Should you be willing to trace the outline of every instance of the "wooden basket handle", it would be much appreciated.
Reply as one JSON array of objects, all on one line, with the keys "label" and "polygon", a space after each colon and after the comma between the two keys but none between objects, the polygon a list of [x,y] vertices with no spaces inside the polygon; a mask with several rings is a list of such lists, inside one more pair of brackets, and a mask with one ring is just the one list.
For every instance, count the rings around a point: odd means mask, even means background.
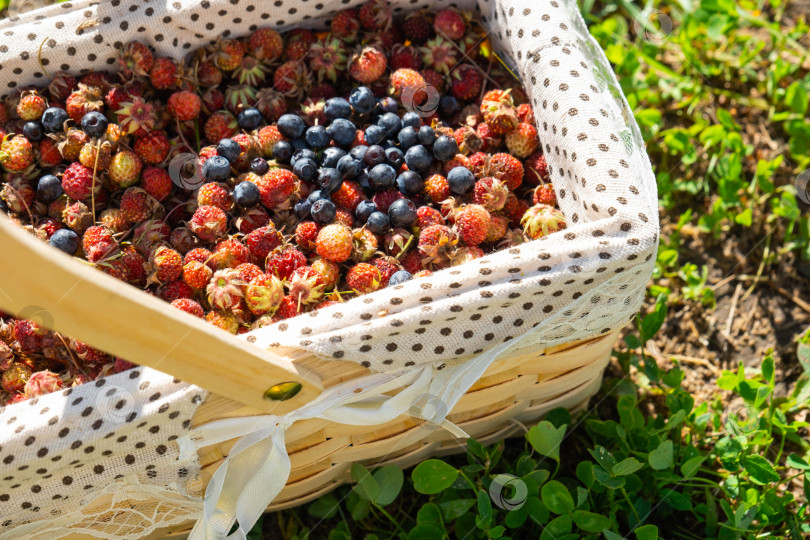
[{"label": "wooden basket handle", "polygon": [[[8,221],[4,213],[0,211],[0,309],[24,317],[37,311],[51,329],[83,341],[94,347],[138,364],[151,367],[246,405],[275,414],[286,413],[310,401],[320,393],[322,386],[317,376],[283,358],[235,337],[194,316],[168,306],[165,302],[86,265],[34,238],[28,233]],[[299,383],[300,391],[288,400],[266,398],[266,392],[276,397],[299,386],[293,384],[277,387],[284,383]]]}]

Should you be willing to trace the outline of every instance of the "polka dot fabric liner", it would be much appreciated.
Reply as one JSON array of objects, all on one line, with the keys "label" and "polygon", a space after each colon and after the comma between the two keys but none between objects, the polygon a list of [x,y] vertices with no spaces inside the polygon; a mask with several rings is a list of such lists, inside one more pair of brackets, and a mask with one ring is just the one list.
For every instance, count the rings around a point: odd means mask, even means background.
[{"label": "polka dot fabric liner", "polygon": [[[495,47],[522,78],[535,110],[542,145],[568,229],[463,265],[242,335],[260,346],[304,348],[321,357],[355,361],[380,372],[417,364],[452,365],[529,331],[540,348],[592,337],[624,326],[641,305],[659,240],[655,179],[637,126],[604,54],[590,37],[574,0],[459,0],[393,2],[395,14],[424,6],[478,9]],[[92,412],[86,417],[71,403],[80,395],[89,403],[105,399],[105,388],[90,385],[6,408],[0,414],[0,539],[20,537],[11,528],[24,521],[53,518],[51,512],[61,510],[65,522],[86,523],[88,516],[75,510],[107,486],[107,502],[110,508],[161,489],[166,508],[131,511],[123,521],[138,523],[137,534],[123,529],[99,537],[138,537],[170,521],[198,515],[199,501],[180,495],[196,471],[194,462],[178,461],[179,450],[171,438],[184,431],[203,391],[175,381],[153,370],[139,369],[138,384],[151,384],[142,392],[126,372],[106,379],[136,396],[138,421],[94,428],[99,414]],[[159,54],[178,58],[218,37],[241,36],[263,25],[283,30],[298,26],[323,27],[336,11],[361,4],[363,0],[230,0],[134,1],[112,0],[103,3],[83,1],[55,5],[0,22],[0,94],[25,84],[46,85],[49,74],[61,69],[76,74],[115,65],[115,47],[133,38],[153,46]],[[52,443],[44,457],[36,456],[42,444],[24,445],[30,436]],[[25,418],[25,428],[18,433],[5,425],[11,417]],[[38,412],[44,403],[51,403],[54,416]],[[161,396],[151,403],[149,390],[159,387]],[[55,538],[60,527],[57,522],[44,537]],[[59,438],[63,423],[75,436]],[[61,480],[68,474],[75,480],[68,485]],[[81,438],[81,445],[72,451],[69,447]]]}]

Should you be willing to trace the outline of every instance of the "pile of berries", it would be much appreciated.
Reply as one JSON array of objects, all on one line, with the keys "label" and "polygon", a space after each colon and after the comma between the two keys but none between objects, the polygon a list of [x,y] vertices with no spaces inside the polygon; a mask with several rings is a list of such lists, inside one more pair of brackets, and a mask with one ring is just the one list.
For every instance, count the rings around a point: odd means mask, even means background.
[{"label": "pile of berries", "polygon": [[[522,88],[487,47],[483,30],[469,15],[449,8],[439,12],[417,11],[396,22],[385,0],[370,0],[359,9],[344,10],[334,17],[329,34],[297,29],[283,35],[265,27],[242,39],[220,40],[180,61],[158,56],[137,40],[121,47],[118,73],[90,72],[78,79],[58,72],[46,88],[24,87],[0,105],[0,164],[5,172],[0,185],[0,210],[39,239],[230,333],[240,333],[425,275],[556,231],[565,227],[538,138],[533,111]],[[17,401],[128,368],[132,364],[21,319],[0,316],[0,403]]]}]

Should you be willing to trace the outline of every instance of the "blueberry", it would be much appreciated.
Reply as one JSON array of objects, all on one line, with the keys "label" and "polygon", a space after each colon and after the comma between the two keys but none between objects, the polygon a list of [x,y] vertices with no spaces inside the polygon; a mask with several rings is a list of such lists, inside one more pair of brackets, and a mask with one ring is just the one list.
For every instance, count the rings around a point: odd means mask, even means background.
[{"label": "blueberry", "polygon": [[70,118],[68,114],[64,109],[57,107],[49,107],[44,112],[41,118],[42,125],[47,133],[54,133],[63,131],[65,122]]},{"label": "blueberry", "polygon": [[369,146],[366,145],[359,145],[352,148],[349,152],[351,156],[358,160],[363,161],[366,152]]},{"label": "blueberry", "polygon": [[240,206],[244,208],[249,208],[258,204],[260,197],[260,192],[257,186],[253,182],[247,181],[243,181],[234,188],[233,195],[234,201]]},{"label": "blueberry", "polygon": [[50,237],[49,242],[50,245],[70,255],[74,255],[79,247],[79,236],[73,231],[69,229],[59,229]]},{"label": "blueberry", "polygon": [[402,116],[401,123],[403,127],[411,127],[417,130],[421,125],[421,117],[417,113],[413,112],[407,112]]},{"label": "blueberry", "polygon": [[36,142],[41,140],[43,136],[43,128],[42,124],[38,121],[29,121],[24,124],[23,129],[23,134],[29,141]]},{"label": "blueberry", "polygon": [[223,157],[230,162],[236,161],[241,153],[241,147],[237,142],[229,138],[223,138],[217,145],[216,150],[218,155]]},{"label": "blueberry", "polygon": [[373,201],[367,200],[362,200],[358,205],[355,210],[355,216],[361,223],[365,223],[368,219],[370,215],[377,211],[377,206]]},{"label": "blueberry", "polygon": [[373,191],[370,184],[368,177],[368,172],[364,168],[360,173],[356,181],[361,188],[367,193],[371,193]]},{"label": "blueberry", "polygon": [[90,111],[83,116],[81,122],[81,128],[89,137],[100,137],[105,135],[108,124],[108,120],[102,113],[95,111]]},{"label": "blueberry", "polygon": [[297,202],[294,207],[294,212],[299,219],[303,220],[307,219],[311,217],[311,211],[312,203],[307,199],[302,199]]},{"label": "blueberry", "polygon": [[46,174],[39,179],[37,186],[37,197],[41,202],[49,203],[55,200],[61,196],[63,192],[61,181],[55,176],[50,174]]},{"label": "blueberry", "polygon": [[414,127],[410,126],[406,126],[399,132],[397,137],[401,148],[405,150],[419,143],[418,136],[418,131]]},{"label": "blueberry", "polygon": [[317,125],[307,128],[305,135],[305,140],[310,147],[315,150],[320,150],[327,147],[329,144],[331,139],[330,134],[324,126]]},{"label": "blueberry", "polygon": [[447,161],[454,157],[458,152],[459,148],[455,139],[446,135],[442,135],[436,139],[433,145],[433,156],[438,160],[443,161]]},{"label": "blueberry", "polygon": [[334,220],[336,213],[336,206],[331,200],[321,199],[312,204],[311,213],[312,218],[317,222],[324,224],[330,223]]},{"label": "blueberry", "polygon": [[436,137],[434,130],[429,126],[422,126],[418,132],[418,139],[420,144],[428,146],[432,145],[435,141]]},{"label": "blueberry", "polygon": [[460,109],[458,101],[454,96],[450,95],[445,95],[440,98],[438,111],[440,116],[445,118],[449,118],[455,115]]},{"label": "blueberry", "polygon": [[312,158],[302,158],[295,161],[293,168],[294,174],[300,179],[309,182],[313,181],[316,177],[318,173],[318,165]]},{"label": "blueberry", "polygon": [[390,228],[390,220],[387,214],[379,211],[375,211],[369,215],[367,222],[367,226],[370,231],[375,234],[385,234]]},{"label": "blueberry", "polygon": [[295,151],[305,149],[309,150],[309,146],[306,141],[306,140],[302,135],[302,137],[291,139],[291,145]]},{"label": "blueberry", "polygon": [[306,129],[306,125],[302,119],[296,115],[292,114],[284,114],[279,119],[277,123],[277,127],[280,133],[286,137],[293,139],[301,137]]},{"label": "blueberry", "polygon": [[422,191],[424,184],[420,175],[414,171],[408,170],[401,173],[397,179],[397,184],[399,191],[405,195],[415,195]]},{"label": "blueberry", "polygon": [[381,126],[386,130],[387,136],[391,137],[396,135],[402,127],[401,121],[397,114],[392,112],[390,112],[382,115],[377,122],[377,125]]},{"label": "blueberry", "polygon": [[389,279],[388,285],[391,286],[399,284],[413,279],[412,274],[405,270],[400,270],[391,275]]},{"label": "blueberry", "polygon": [[395,170],[399,170],[405,162],[404,153],[398,148],[392,146],[386,149],[385,153],[387,161],[393,166]]},{"label": "blueberry", "polygon": [[248,131],[256,130],[263,122],[263,117],[260,111],[255,108],[246,108],[237,114],[237,123],[239,128]]},{"label": "blueberry", "polygon": [[465,167],[456,167],[451,169],[447,175],[448,184],[451,191],[456,194],[462,195],[468,193],[474,185],[476,180],[474,175],[470,170]]},{"label": "blueberry", "polygon": [[351,117],[352,111],[351,105],[349,103],[346,99],[339,97],[334,97],[326,100],[324,108],[324,114],[329,122],[339,118],[347,119]]},{"label": "blueberry", "polygon": [[362,87],[357,87],[352,90],[349,96],[349,103],[358,114],[368,114],[373,108],[376,102],[373,92],[367,87],[360,86]]},{"label": "blueberry", "polygon": [[8,207],[6,202],[4,199],[0,198],[0,211],[4,212],[8,212]]},{"label": "blueberry", "polygon": [[264,175],[269,169],[269,165],[265,159],[261,157],[257,157],[252,160],[250,164],[250,171],[258,175]]},{"label": "blueberry", "polygon": [[371,125],[366,128],[364,135],[365,141],[370,145],[374,145],[378,144],[383,141],[386,137],[386,129],[378,125]]},{"label": "blueberry", "polygon": [[207,159],[203,165],[202,171],[205,179],[211,182],[222,182],[227,180],[231,174],[231,167],[229,161],[224,157],[220,155],[216,155]]},{"label": "blueberry", "polygon": [[417,215],[415,203],[408,199],[398,199],[391,204],[388,210],[388,215],[392,226],[405,228],[410,226],[416,219]]},{"label": "blueberry", "polygon": [[354,141],[357,130],[356,126],[349,120],[342,118],[338,118],[331,123],[328,129],[330,135],[337,145],[343,147],[348,147]]},{"label": "blueberry", "polygon": [[344,155],[346,156],[341,157],[337,164],[337,169],[344,180],[352,180],[356,178],[362,170],[363,165],[361,161],[357,159],[350,154]]},{"label": "blueberry", "polygon": [[339,189],[343,181],[341,176],[337,169],[333,168],[322,167],[322,168],[318,170],[318,174],[316,182],[321,189],[329,193],[333,193]]},{"label": "blueberry", "polygon": [[398,109],[398,103],[394,98],[390,97],[384,97],[378,100],[378,106],[382,114],[389,112],[396,113]]},{"label": "blueberry", "polygon": [[324,167],[335,168],[338,162],[342,157],[346,155],[345,151],[339,148],[335,147],[330,147],[323,151],[321,158],[321,166]]},{"label": "blueberry", "polygon": [[385,150],[381,146],[377,145],[369,146],[364,156],[364,162],[367,167],[373,167],[379,164],[384,162],[386,159]]},{"label": "blueberry", "polygon": [[304,149],[299,149],[294,152],[290,162],[293,167],[297,161],[301,159],[310,159],[317,162],[318,158],[315,152],[308,148],[302,148]]},{"label": "blueberry", "polygon": [[319,190],[313,190],[308,196],[306,200],[312,204],[318,200],[323,199],[329,199],[329,193],[318,189]]},{"label": "blueberry", "polygon": [[273,157],[276,161],[280,163],[285,164],[289,163],[293,153],[293,147],[289,142],[285,141],[278,141],[274,146],[272,152]]},{"label": "blueberry", "polygon": [[433,160],[432,156],[427,148],[422,145],[415,145],[407,150],[405,154],[405,160],[409,169],[421,173],[427,172]]},{"label": "blueberry", "polygon": [[387,164],[378,164],[369,171],[369,182],[372,188],[376,191],[384,191],[390,189],[394,186],[396,178],[396,172],[393,167]]}]

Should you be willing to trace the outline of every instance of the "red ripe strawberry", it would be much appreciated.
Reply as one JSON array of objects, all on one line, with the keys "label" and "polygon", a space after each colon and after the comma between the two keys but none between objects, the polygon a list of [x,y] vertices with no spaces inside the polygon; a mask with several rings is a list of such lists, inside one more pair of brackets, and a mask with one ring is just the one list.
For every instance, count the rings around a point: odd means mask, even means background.
[{"label": "red ripe strawberry", "polygon": [[83,84],[79,84],[79,89],[71,93],[68,97],[65,104],[66,110],[73,121],[79,124],[82,118],[87,112],[94,111],[102,112],[104,107],[104,103],[102,99],[102,92],[100,88],[95,86],[87,86]]},{"label": "red ripe strawberry", "polygon": [[528,103],[522,103],[517,107],[517,111],[518,117],[520,121],[534,125],[536,124],[536,122],[532,106]]},{"label": "red ripe strawberry", "polygon": [[379,49],[375,47],[364,47],[361,51],[353,56],[349,64],[349,70],[350,74],[354,79],[363,84],[369,84],[379,79],[385,73],[387,66],[387,59],[384,53]]},{"label": "red ripe strawberry", "polygon": [[346,275],[346,283],[349,288],[359,294],[366,294],[378,290],[381,286],[381,282],[380,271],[374,266],[370,264],[361,262],[350,268]]},{"label": "red ripe strawberry", "polygon": [[528,209],[521,220],[524,232],[530,239],[537,239],[562,229],[566,228],[565,218],[562,212],[548,205],[542,204],[538,204]]},{"label": "red ripe strawberry", "polygon": [[545,157],[540,151],[528,157],[525,161],[524,176],[524,180],[530,185],[537,185],[543,182],[548,182],[550,178],[550,172]]},{"label": "red ripe strawberry", "polygon": [[316,241],[316,249],[318,254],[325,259],[333,262],[340,263],[349,259],[352,253],[352,232],[350,228],[342,224],[333,223],[322,228],[319,232]]},{"label": "red ripe strawberry", "polygon": [[458,240],[458,236],[455,231],[443,225],[433,225],[421,231],[418,246],[419,253],[423,256],[422,265],[429,263],[441,268],[448,266],[450,262],[452,255],[455,251]]},{"label": "red ripe strawberry", "polygon": [[98,171],[108,168],[112,157],[112,145],[107,141],[99,143],[89,143],[83,146],[79,155],[79,162],[83,165],[91,169]]},{"label": "red ripe strawberry", "polygon": [[414,46],[405,46],[401,44],[397,44],[393,46],[389,62],[391,69],[396,70],[403,68],[417,71],[422,68],[422,64],[421,55]]},{"label": "red ripe strawberry", "polygon": [[534,204],[543,204],[551,206],[556,206],[557,200],[552,183],[538,185],[533,191],[533,200]]},{"label": "red ripe strawberry", "polygon": [[241,63],[245,54],[245,50],[244,46],[240,41],[234,40],[223,40],[216,43],[216,51],[213,56],[215,65],[222,71],[234,71]]},{"label": "red ripe strawberry", "polygon": [[45,99],[34,91],[27,91],[22,94],[17,105],[16,111],[19,117],[25,121],[38,121],[41,117],[48,105]]},{"label": "red ripe strawberry", "polygon": [[517,198],[514,193],[510,193],[504,206],[503,210],[503,214],[509,219],[511,223],[515,225],[519,224],[523,216],[529,207],[523,200]]},{"label": "red ripe strawberry", "polygon": [[427,99],[427,95],[423,93],[426,84],[425,80],[420,73],[411,69],[400,68],[396,70],[391,76],[389,82],[389,92],[393,97],[411,101],[414,105],[420,105]]},{"label": "red ripe strawberry", "polygon": [[185,254],[199,245],[199,240],[191,231],[188,227],[182,226],[172,230],[169,240],[169,244],[175,249],[182,254]]},{"label": "red ripe strawberry", "polygon": [[352,230],[352,260],[358,262],[365,261],[372,257],[377,252],[378,246],[377,236],[365,227]]},{"label": "red ripe strawberry", "polygon": [[337,92],[333,86],[327,82],[321,82],[314,84],[309,92],[309,96],[311,100],[329,99],[337,96]]},{"label": "red ripe strawberry", "polygon": [[199,95],[189,91],[183,90],[174,93],[169,96],[167,103],[167,109],[171,115],[181,121],[187,121],[196,119],[199,116],[202,105],[202,101]]},{"label": "red ripe strawberry", "polygon": [[395,189],[379,192],[374,194],[372,200],[376,205],[379,212],[387,212],[391,204],[395,201],[404,197],[404,195],[399,191]]},{"label": "red ripe strawberry", "polygon": [[118,246],[110,230],[102,226],[92,226],[87,229],[84,234],[82,240],[83,249],[88,261],[95,263],[114,252]]},{"label": "red ripe strawberry", "polygon": [[233,201],[227,189],[224,188],[223,185],[215,183],[207,183],[199,188],[197,196],[197,202],[199,206],[214,206],[221,209],[225,212],[229,212],[233,207]]},{"label": "red ripe strawberry", "polygon": [[332,193],[332,201],[338,206],[354,212],[357,206],[361,201],[367,199],[363,191],[356,182],[346,180],[343,182],[341,186],[336,192]]},{"label": "red ripe strawberry", "polygon": [[277,121],[280,116],[287,112],[287,104],[284,95],[272,88],[263,88],[257,92],[256,97],[255,106],[262,114],[265,120],[269,122]]},{"label": "red ripe strawberry", "polygon": [[410,273],[413,274],[423,269],[423,255],[417,250],[411,250],[406,253],[406,255],[401,259],[401,263],[404,269]]},{"label": "red ripe strawberry", "polygon": [[459,58],[459,54],[455,45],[447,38],[441,36],[437,36],[429,41],[419,49],[422,55],[422,59],[426,66],[430,67],[440,73],[446,74],[457,65]]},{"label": "red ripe strawberry", "polygon": [[275,276],[282,280],[288,280],[291,276],[294,270],[302,266],[306,266],[307,261],[306,256],[302,254],[299,250],[291,247],[282,247],[276,249],[268,255],[265,264],[265,269],[267,274]]},{"label": "red ripe strawberry", "polygon": [[502,209],[509,194],[509,190],[507,186],[499,180],[491,177],[486,177],[477,181],[474,187],[474,203],[481,205],[487,210],[491,212],[497,211]]},{"label": "red ripe strawberry", "polygon": [[503,238],[507,231],[509,221],[506,217],[495,214],[490,216],[490,221],[484,241],[490,243],[496,242]]},{"label": "red ripe strawberry", "polygon": [[348,210],[341,208],[337,208],[334,222],[343,224],[351,228],[354,226],[354,218],[352,214]]},{"label": "red ripe strawberry", "polygon": [[217,142],[224,138],[229,138],[237,132],[238,128],[236,117],[228,111],[224,110],[220,110],[213,113],[206,121],[204,127],[204,132],[207,139],[212,142]]},{"label": "red ripe strawberry", "polygon": [[242,300],[243,295],[242,288],[246,285],[239,277],[239,272],[232,268],[216,271],[206,289],[207,299],[212,308],[226,311],[230,311],[238,307]]},{"label": "red ripe strawberry", "polygon": [[276,143],[283,140],[286,140],[284,136],[280,133],[275,125],[262,127],[257,133],[257,137],[256,138],[263,155],[268,158],[272,157],[272,150]]},{"label": "red ripe strawberry", "polygon": [[261,206],[257,206],[245,210],[237,219],[235,224],[240,233],[244,234],[248,234],[258,228],[266,226],[270,223],[270,218],[266,211]]},{"label": "red ripe strawberry", "polygon": [[117,153],[113,156],[108,168],[108,177],[114,186],[120,188],[124,188],[137,184],[142,167],[142,163],[139,157],[133,152],[125,150]]},{"label": "red ripe strawberry", "polygon": [[132,284],[140,286],[144,284],[146,279],[146,260],[131,245],[127,245],[122,248],[121,261],[126,269],[127,281]]},{"label": "red ripe strawberry", "polygon": [[201,96],[204,111],[209,114],[225,107],[225,96],[222,91],[215,87],[210,87]]},{"label": "red ripe strawberry", "polygon": [[485,152],[493,150],[501,144],[502,139],[497,136],[486,122],[481,122],[476,128],[476,134],[481,142],[481,146],[480,150]]},{"label": "red ripe strawberry", "polygon": [[401,31],[398,25],[392,25],[387,28],[375,34],[375,36],[379,42],[385,49],[390,51],[395,44],[400,44],[404,41],[402,35]]},{"label": "red ripe strawberry", "polygon": [[[427,84],[432,86],[442,93],[446,87],[445,76],[433,69],[427,68],[429,69],[424,69],[420,72]],[[432,116],[423,118],[423,123],[429,124],[434,119],[438,119],[436,111]]]},{"label": "red ripe strawberry", "polygon": [[471,170],[470,162],[469,158],[462,154],[457,154],[452,158],[443,164],[442,170],[446,176],[449,172],[453,169],[457,167],[464,167]]},{"label": "red ripe strawberry", "polygon": [[16,393],[23,391],[27,382],[33,374],[32,368],[20,362],[15,362],[10,368],[3,372],[0,382],[2,389],[10,394],[15,394],[12,400],[18,396],[24,396],[20,401],[25,399],[25,395]]},{"label": "red ripe strawberry", "polygon": [[424,183],[424,188],[425,192],[432,202],[439,204],[450,196],[449,184],[444,176],[437,174],[433,174],[426,179]]},{"label": "red ripe strawberry", "polygon": [[0,144],[0,164],[5,169],[12,172],[16,172],[23,171],[34,163],[34,154],[32,145],[28,139],[21,135],[16,135],[8,139],[3,140]]},{"label": "red ripe strawberry", "polygon": [[463,16],[457,11],[451,8],[441,10],[437,13],[434,19],[433,24],[434,29],[437,34],[442,35],[452,40],[459,40],[463,38],[466,32],[466,24]]},{"label": "red ripe strawberry", "polygon": [[309,67],[317,76],[319,82],[325,78],[335,82],[338,76],[342,74],[346,68],[346,60],[348,51],[343,42],[335,37],[328,37],[323,40],[317,42],[313,44],[308,54],[309,60]]},{"label": "red ripe strawberry", "polygon": [[176,87],[178,71],[176,63],[172,58],[162,57],[154,60],[153,66],[150,70],[149,75],[152,86],[159,90],[167,90]]},{"label": "red ripe strawberry", "polygon": [[273,169],[257,179],[256,184],[259,189],[262,203],[268,210],[273,210],[289,200],[298,187],[299,181],[297,176],[291,171],[284,169]]},{"label": "red ripe strawberry", "polygon": [[419,228],[424,229],[432,225],[445,225],[445,220],[439,211],[429,206],[422,206],[417,209],[417,217],[414,226]]},{"label": "red ripe strawberry", "polygon": [[296,60],[290,60],[279,66],[274,73],[273,85],[275,89],[290,98],[301,99],[311,85],[312,75],[310,71],[304,63]]},{"label": "red ripe strawberry", "polygon": [[281,319],[286,319],[294,317],[303,312],[302,308],[303,308],[297,300],[290,296],[284,296],[275,314],[275,315]]},{"label": "red ripe strawberry", "polygon": [[152,69],[154,63],[154,59],[151,51],[146,45],[138,41],[129,41],[121,48],[118,58],[118,63],[124,76],[136,75],[140,77],[146,77]]},{"label": "red ripe strawberry", "polygon": [[390,278],[393,274],[402,269],[396,258],[389,256],[379,256],[371,259],[370,264],[371,264],[380,271],[380,283],[382,287],[387,287]]},{"label": "red ripe strawberry", "polygon": [[258,315],[263,315],[274,312],[280,305],[284,296],[284,289],[282,281],[278,277],[262,273],[252,278],[246,287],[244,296],[246,304],[251,313]]},{"label": "red ripe strawberry", "polygon": [[510,153],[519,158],[526,158],[535,151],[539,144],[537,131],[533,125],[521,121],[514,130],[506,134],[505,141],[508,149]]},{"label": "red ripe strawberry", "polygon": [[402,24],[402,31],[405,38],[417,45],[423,44],[434,35],[434,31],[429,14],[423,10],[410,13],[405,19]]},{"label": "red ripe strawberry", "polygon": [[17,320],[14,324],[13,331],[13,335],[23,353],[28,354],[32,354],[40,351],[42,344],[42,334],[45,332],[39,328],[35,322],[28,320]]},{"label": "red ripe strawberry", "polygon": [[481,205],[474,204],[464,206],[457,212],[455,222],[455,228],[458,233],[461,240],[469,246],[476,246],[484,241],[486,237],[490,222],[490,213]]},{"label": "red ripe strawberry", "polygon": [[133,244],[140,254],[146,257],[152,252],[155,246],[165,243],[171,233],[171,229],[165,222],[153,220],[149,220],[142,223],[136,227],[133,237]]},{"label": "red ripe strawberry", "polygon": [[141,185],[148,194],[159,202],[166,200],[170,194],[172,189],[172,181],[170,176],[167,171],[161,168],[153,166],[149,166],[144,169],[141,175]]},{"label": "red ripe strawberry", "polygon": [[179,298],[171,302],[172,306],[196,317],[200,318],[204,318],[204,311],[202,307],[199,303],[194,300],[187,298]]},{"label": "red ripe strawberry", "polygon": [[259,28],[250,35],[247,42],[248,50],[258,59],[268,62],[272,62],[281,56],[283,52],[283,41],[281,35],[273,29],[267,28]]},{"label": "red ripe strawberry", "polygon": [[46,218],[39,223],[38,223],[35,229],[36,233],[35,234],[36,236],[41,238],[48,239],[58,230],[62,228],[62,224],[58,220],[51,218]]},{"label": "red ripe strawberry", "polygon": [[213,259],[218,269],[235,268],[242,264],[250,262],[251,258],[251,254],[247,247],[236,239],[231,238],[222,241],[217,244],[213,253]]},{"label": "red ripe strawberry", "polygon": [[200,262],[207,265],[212,271],[216,269],[215,263],[212,258],[213,254],[208,250],[204,248],[198,247],[187,252],[184,258],[184,265],[193,261]]},{"label": "red ripe strawberry", "polygon": [[[77,80],[72,76],[65,72],[62,71],[55,73],[47,88],[51,97],[55,100],[63,102],[66,101],[71,92],[77,88],[78,84]],[[0,124],[6,123],[1,112],[0,113]]]},{"label": "red ripe strawberry", "polygon": [[133,99],[133,96],[124,88],[120,86],[112,86],[104,96],[104,101],[108,108],[113,111],[117,111],[118,109],[122,108],[123,104]]},{"label": "red ripe strawberry", "polygon": [[90,198],[93,191],[98,194],[102,186],[98,181],[94,187],[93,182],[93,171],[79,163],[74,163],[70,164],[63,174],[62,179],[62,186],[64,191],[71,199],[78,200],[85,200]]},{"label": "red ripe strawberry", "polygon": [[48,370],[44,370],[33,373],[25,385],[24,390],[24,395],[29,399],[46,395],[50,393],[55,392],[64,388],[64,383],[60,376]]},{"label": "red ripe strawberry", "polygon": [[311,265],[312,269],[318,272],[324,278],[324,290],[332,290],[337,284],[338,280],[340,277],[340,266],[333,262],[320,258],[316,258]]},{"label": "red ripe strawberry", "polygon": [[228,220],[226,213],[219,208],[212,206],[200,206],[195,212],[189,223],[191,230],[204,242],[209,243],[213,242],[224,235],[227,230]]},{"label": "red ripe strawberry", "polygon": [[301,305],[308,305],[319,301],[322,296],[325,282],[323,276],[312,268],[307,266],[303,266],[298,268],[294,271],[288,284],[290,297],[295,299]]},{"label": "red ripe strawberry", "polygon": [[135,96],[131,100],[121,104],[121,108],[116,111],[119,126],[129,135],[143,136],[155,127],[157,118],[153,104],[147,103],[143,98]]},{"label": "red ripe strawberry", "polygon": [[318,39],[313,32],[307,29],[301,28],[296,28],[289,32],[286,36],[287,45],[284,52],[286,60],[301,60],[309,49]]},{"label": "red ripe strawberry", "polygon": [[383,241],[383,248],[387,254],[396,257],[401,257],[401,254],[412,247],[415,247],[417,240],[409,231],[402,228],[395,228],[385,234]]},{"label": "red ripe strawberry", "polygon": [[478,69],[468,64],[462,64],[450,74],[451,82],[451,94],[458,99],[471,101],[477,98],[481,91],[483,84],[483,77]]},{"label": "red ripe strawberry", "polygon": [[311,251],[315,249],[315,245],[319,228],[315,222],[311,221],[302,221],[297,226],[295,235],[296,241],[300,248],[305,251]]},{"label": "red ripe strawberry", "polygon": [[495,90],[491,90],[483,96],[480,108],[480,112],[493,134],[498,136],[506,134],[514,129],[518,126],[519,120],[509,91]]},{"label": "red ripe strawberry", "polygon": [[154,276],[157,281],[161,283],[167,283],[179,279],[183,274],[182,256],[178,252],[173,249],[165,247],[158,247],[153,253],[150,261],[155,271]]},{"label": "red ripe strawberry", "polygon": [[357,11],[353,9],[345,9],[336,13],[331,23],[331,35],[349,44],[354,43],[357,39],[358,33],[360,29],[360,23]]},{"label": "red ripe strawberry", "polygon": [[473,260],[484,256],[485,252],[479,246],[465,246],[460,248],[454,253],[451,264],[453,266],[457,266],[468,263]]},{"label": "red ripe strawberry", "polygon": [[[81,202],[76,202],[70,205],[66,205],[59,213],[57,219],[61,219],[64,224],[78,234],[82,234],[85,230],[93,224],[93,216],[88,206]],[[67,202],[66,198],[61,198],[51,205],[54,208],[49,208],[49,212],[52,211],[57,212],[60,202]]]},{"label": "red ripe strawberry", "polygon": [[499,153],[491,156],[488,160],[484,168],[485,174],[499,179],[512,191],[516,190],[522,183],[524,172],[522,163],[512,155],[504,153]]},{"label": "red ripe strawberry", "polygon": [[252,263],[242,263],[235,268],[239,272],[239,276],[244,282],[248,283],[256,277],[261,275],[265,275],[261,268],[256,265]]},{"label": "red ripe strawberry", "polygon": [[140,159],[147,165],[155,165],[164,161],[168,155],[171,146],[169,141],[164,132],[160,131],[152,131],[143,136],[136,139],[133,149]]},{"label": "red ripe strawberry", "polygon": [[44,167],[53,167],[60,164],[62,161],[62,157],[59,151],[57,143],[52,138],[43,138],[39,143],[38,151],[39,151],[40,158],[39,162]]},{"label": "red ripe strawberry", "polygon": [[212,310],[205,314],[205,320],[216,327],[236,335],[240,328],[239,322],[233,314]]},{"label": "red ripe strawberry", "polygon": [[454,131],[454,137],[456,140],[459,150],[462,155],[469,155],[481,151],[484,145],[484,142],[475,130],[469,126],[462,126]]},{"label": "red ripe strawberry", "polygon": [[367,0],[361,7],[358,13],[358,17],[364,29],[371,31],[385,30],[391,25],[392,13],[391,7],[386,0]]},{"label": "red ripe strawberry", "polygon": [[110,74],[100,71],[92,71],[82,76],[79,82],[86,86],[96,87],[100,89],[102,93],[106,92],[111,84]]},{"label": "red ripe strawberry", "polygon": [[481,178],[485,176],[484,169],[488,159],[488,155],[482,152],[477,152],[469,156],[469,167],[476,177],[477,178]]},{"label": "red ripe strawberry", "polygon": [[272,225],[256,228],[244,237],[244,242],[248,249],[254,262],[258,264],[264,262],[270,252],[280,246],[283,239],[281,235]]},{"label": "red ripe strawberry", "polygon": [[150,200],[148,193],[143,189],[139,187],[130,187],[124,193],[121,198],[120,207],[124,218],[130,223],[137,223],[147,220],[152,214],[152,210],[154,202]]}]

